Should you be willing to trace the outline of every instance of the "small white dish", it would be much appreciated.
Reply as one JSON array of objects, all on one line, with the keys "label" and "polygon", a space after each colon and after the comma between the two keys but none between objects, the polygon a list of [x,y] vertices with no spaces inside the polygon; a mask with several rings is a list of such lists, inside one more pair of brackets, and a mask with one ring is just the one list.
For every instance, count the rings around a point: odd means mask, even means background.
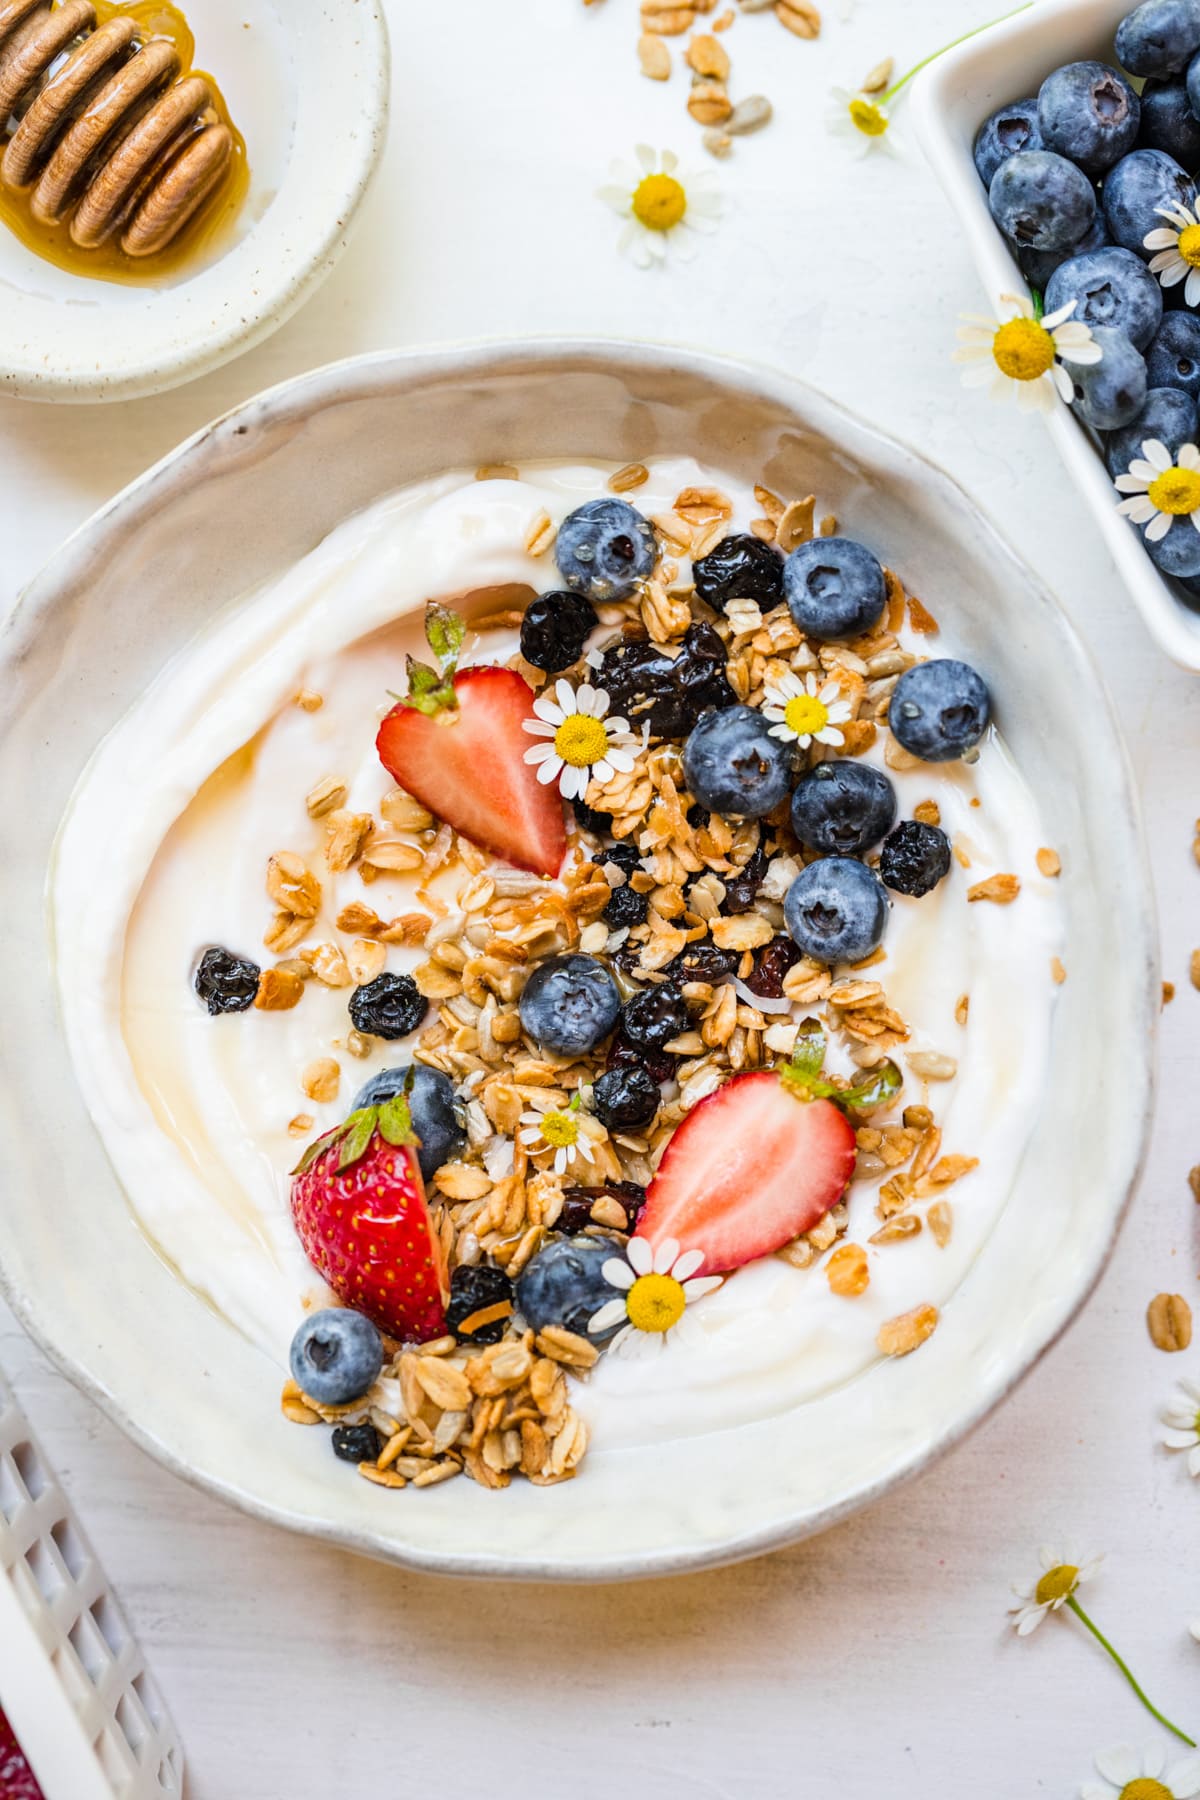
[{"label": "small white dish", "polygon": [[196,66],[215,76],[247,144],[251,186],[233,233],[221,252],[152,286],[119,284],[65,272],[34,254],[0,223],[0,392],[32,400],[79,402],[122,400],[163,391],[223,364],[272,333],[334,268],[384,146],[389,96],[389,46],[381,0],[332,0],[292,9],[267,0],[199,0],[189,10],[197,41]]},{"label": "small white dish", "polygon": [[[255,1514],[366,1554],[443,1573],[531,1579],[616,1579],[705,1566],[754,1554],[824,1528],[911,1476],[963,1436],[1006,1394],[1068,1323],[1098,1278],[1114,1240],[1148,1132],[1160,987],[1154,918],[1130,772],[1102,682],[1058,605],[947,475],[805,385],[769,371],[667,346],[550,341],[355,358],[283,384],[216,421],[133,484],[73,537],[23,595],[0,641],[0,876],[7,941],[0,1061],[0,1284],[32,1333],[94,1400],[169,1468]],[[683,450],[737,481],[762,480],[781,493],[811,493],[878,544],[992,682],[1001,730],[1037,797],[1048,840],[1062,853],[1068,977],[1055,1006],[1048,1092],[1013,1193],[929,1344],[790,1411],[724,1431],[616,1451],[594,1444],[581,1479],[547,1490],[520,1483],[496,1495],[459,1480],[428,1494],[392,1494],[355,1479],[316,1433],[298,1430],[277,1412],[279,1370],[185,1286],[139,1233],[76,1088],[55,1004],[44,889],[59,817],[95,747],[163,666],[219,611],[289,568],[338,524],[397,488],[453,468],[584,457],[620,464]]]},{"label": "small white dish", "polygon": [[[987,293],[993,305],[1005,294],[1028,295],[1027,284],[990,214],[985,190],[974,167],[972,152],[977,130],[997,107],[1037,93],[1044,79],[1059,65],[1089,57],[1113,63],[1116,25],[1132,8],[1133,0],[1043,0],[937,58],[915,83],[911,99],[917,136],[954,209]],[[1152,637],[1172,660],[1191,671],[1200,671],[1200,604],[1188,605],[1182,590],[1160,573],[1143,548],[1140,536],[1117,511],[1118,494],[1091,440],[1066,407],[1059,405],[1047,417],[1047,425],[1062,460],[1092,512],[1096,524]]]}]

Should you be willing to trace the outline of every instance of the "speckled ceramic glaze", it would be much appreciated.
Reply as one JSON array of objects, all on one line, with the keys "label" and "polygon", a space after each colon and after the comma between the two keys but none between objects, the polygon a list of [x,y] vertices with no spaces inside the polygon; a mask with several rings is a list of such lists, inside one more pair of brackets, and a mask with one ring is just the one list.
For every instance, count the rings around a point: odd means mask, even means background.
[{"label": "speckled ceramic glaze", "polygon": [[388,37],[380,0],[317,0],[295,7],[265,0],[183,0],[197,35],[197,64],[214,75],[247,142],[252,186],[223,253],[152,287],[120,285],[69,274],[38,258],[0,224],[0,392],[32,400],[96,402],[154,394],[207,372],[262,340],[290,315],[336,265],[385,142],[389,89]]},{"label": "speckled ceramic glaze", "polygon": [[[990,215],[986,192],[973,165],[972,150],[977,130],[997,107],[1037,92],[1046,76],[1062,64],[1090,58],[1113,63],[1115,27],[1132,8],[1133,0],[1043,0],[936,60],[913,87],[912,108],[921,143],[951,202],[991,304],[997,307],[1004,294],[1028,295],[1024,279]],[[1200,610],[1188,605],[1179,588],[1160,573],[1144,550],[1140,536],[1117,511],[1118,494],[1089,436],[1066,407],[1058,405],[1047,418],[1048,430],[1152,636],[1167,655],[1184,668],[1200,672]]]},{"label": "speckled ceramic glaze", "polygon": [[[0,1046],[0,1277],[21,1318],[71,1376],[166,1466],[256,1514],[371,1555],[437,1571],[515,1578],[604,1579],[667,1572],[743,1557],[819,1530],[885,1492],[957,1441],[1012,1387],[1074,1315],[1104,1266],[1139,1164],[1150,1108],[1159,973],[1145,859],[1125,758],[1100,680],[1055,603],[947,476],[798,382],[677,349],[551,342],[360,359],[320,370],[253,400],[183,445],[77,533],[24,595],[0,645],[6,712],[0,731],[0,852],[6,926],[5,1029]],[[342,519],[401,485],[451,467],[585,456],[621,462],[683,449],[718,470],[789,493],[814,492],[848,524],[869,517],[872,537],[993,681],[1000,726],[1037,795],[1049,839],[1063,854],[1069,973],[1055,1016],[1051,1084],[1012,1199],[933,1338],[922,1350],[768,1422],[617,1453],[595,1444],[581,1478],[563,1487],[487,1493],[462,1480],[427,1494],[391,1494],[352,1478],[317,1435],[288,1425],[277,1412],[278,1370],[181,1285],[138,1233],[75,1090],[55,1010],[43,888],[57,820],[96,742],[215,610],[282,572]]]}]

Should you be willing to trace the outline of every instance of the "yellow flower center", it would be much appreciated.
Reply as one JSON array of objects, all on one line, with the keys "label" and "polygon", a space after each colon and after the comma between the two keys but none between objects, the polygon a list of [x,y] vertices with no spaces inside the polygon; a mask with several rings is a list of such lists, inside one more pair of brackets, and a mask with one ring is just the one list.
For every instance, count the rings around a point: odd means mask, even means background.
[{"label": "yellow flower center", "polygon": [[786,704],[784,710],[784,724],[799,737],[817,733],[827,725],[829,718],[828,708],[818,697],[805,694],[792,697]]},{"label": "yellow flower center", "polygon": [[993,353],[996,364],[1003,374],[1018,381],[1031,381],[1045,375],[1053,365],[1056,353],[1052,336],[1042,325],[1032,319],[1021,317],[1007,322],[998,328],[993,341]]},{"label": "yellow flower center", "polygon": [[1159,512],[1175,516],[1187,516],[1200,508],[1200,472],[1175,466],[1164,471],[1153,480],[1148,489],[1148,498]]},{"label": "yellow flower center", "polygon": [[1036,1601],[1042,1605],[1065,1600],[1074,1592],[1078,1582],[1079,1571],[1076,1566],[1065,1564],[1056,1566],[1043,1575],[1037,1584],[1036,1593]]},{"label": "yellow flower center", "polygon": [[541,1130],[544,1141],[553,1148],[567,1148],[576,1144],[578,1137],[578,1125],[576,1120],[571,1114],[562,1112],[549,1112],[543,1115],[541,1122]]},{"label": "yellow flower center", "polygon": [[888,119],[880,107],[865,98],[857,97],[850,101],[848,108],[849,115],[855,128],[870,138],[878,138],[885,134],[888,128]]},{"label": "yellow flower center", "polygon": [[645,175],[632,196],[632,208],[634,215],[644,227],[652,231],[668,232],[684,218],[687,208],[687,194],[681,183],[672,176],[664,173]]},{"label": "yellow flower center", "polygon": [[1195,268],[1200,267],[1200,225],[1191,225],[1184,228],[1179,234],[1178,243],[1179,254],[1189,266]]},{"label": "yellow flower center", "polygon": [[637,1330],[645,1332],[664,1333],[676,1324],[685,1312],[686,1300],[682,1284],[671,1275],[653,1273],[639,1277],[627,1293],[627,1312],[630,1321]]},{"label": "yellow flower center", "polygon": [[566,718],[556,731],[554,741],[555,751],[565,764],[578,768],[590,766],[602,758],[607,748],[607,732],[601,720],[581,713],[577,713]]},{"label": "yellow flower center", "polygon": [[1139,1777],[1124,1785],[1117,1800],[1174,1800],[1173,1792],[1157,1779],[1147,1777]]}]

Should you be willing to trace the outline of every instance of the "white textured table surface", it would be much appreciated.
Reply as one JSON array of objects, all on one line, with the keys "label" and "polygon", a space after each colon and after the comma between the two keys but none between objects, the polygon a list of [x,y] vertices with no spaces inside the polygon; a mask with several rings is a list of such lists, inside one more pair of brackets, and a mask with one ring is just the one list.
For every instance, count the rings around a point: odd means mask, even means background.
[{"label": "white textured table surface", "polygon": [[1180,991],[1165,1015],[1159,1126],[1145,1180],[1113,1266],[1083,1318],[999,1415],[931,1474],[835,1532],[792,1552],[714,1575],[608,1590],[486,1588],[409,1578],[254,1524],[165,1476],[52,1371],[0,1306],[0,1355],[95,1538],[184,1730],[194,1800],[323,1800],[330,1792],[567,1793],[588,1800],[619,1790],[650,1800],[977,1795],[986,1800],[1074,1793],[1098,1745],[1155,1731],[1076,1623],[1057,1620],[1019,1644],[1004,1623],[1008,1580],[1034,1567],[1038,1543],[1066,1532],[1110,1554],[1093,1606],[1164,1710],[1200,1728],[1200,1649],[1185,1633],[1200,1608],[1200,1487],[1157,1445],[1156,1410],[1180,1372],[1200,1367],[1200,1347],[1172,1359],[1151,1348],[1142,1315],[1161,1288],[1195,1296],[1200,1216],[1185,1179],[1200,1154],[1200,998],[1187,983],[1187,956],[1200,939],[1200,874],[1189,848],[1200,803],[1200,689],[1152,650],[1037,424],[962,392],[948,361],[957,313],[981,299],[938,192],[909,140],[904,161],[853,161],[824,131],[827,86],[852,85],[885,53],[903,67],[993,11],[998,0],[859,0],[847,22],[834,0],[819,44],[791,39],[769,15],[739,19],[728,39],[737,93],[768,92],[778,121],[720,169],[729,215],[694,263],[647,276],[616,259],[617,222],[591,197],[611,158],[644,139],[702,161],[679,73],[663,88],[637,75],[635,0],[520,0],[405,6],[394,0],[394,118],[386,164],[350,252],[324,290],[267,345],[204,382],[145,403],[91,410],[0,403],[0,584],[10,599],[68,530],[184,435],[249,393],[322,361],[359,350],[476,335],[564,330],[674,339],[769,359],[813,380],[951,468],[1056,589],[1109,673],[1142,785],[1164,929],[1165,971]]}]

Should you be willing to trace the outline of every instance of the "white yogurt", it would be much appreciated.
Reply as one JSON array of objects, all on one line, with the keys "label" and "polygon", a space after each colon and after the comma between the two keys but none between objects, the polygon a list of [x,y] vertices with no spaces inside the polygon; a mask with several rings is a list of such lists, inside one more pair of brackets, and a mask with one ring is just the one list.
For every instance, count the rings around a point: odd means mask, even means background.
[{"label": "white yogurt", "polygon": [[[323,908],[310,944],[339,939],[332,921],[349,900],[364,900],[386,918],[415,906],[409,878],[384,876],[367,889],[356,870],[331,877],[320,854],[325,828],[307,817],[303,796],[329,774],[349,784],[348,807],[375,813],[391,782],[373,750],[377,725],[403,681],[405,652],[421,653],[423,603],[509,582],[544,588],[553,571],[522,549],[532,520],[544,509],[555,521],[604,488],[606,468],[578,465],[528,471],[518,483],[451,475],[405,490],[348,521],[284,577],[217,620],[166,670],[97,751],[60,831],[51,898],[62,1009],[76,1070],[97,1128],[142,1228],[190,1286],[281,1362],[305,1301],[325,1296],[291,1229],[287,1177],[301,1147],[286,1127],[300,1112],[315,1116],[314,1134],[337,1122],[357,1086],[401,1048],[380,1043],[366,1061],[345,1052],[348,993],[311,981],[294,1011],[211,1017],[197,1004],[189,979],[199,949],[216,942],[259,959],[271,908],[263,886],[267,856],[292,849],[323,875]],[[1045,1086],[1053,992],[1050,964],[1062,941],[1056,884],[1039,876],[1034,855],[1043,838],[1033,797],[994,735],[975,763],[893,774],[903,815],[922,799],[937,799],[945,829],[970,860],[920,902],[895,896],[878,977],[914,1032],[908,1049],[938,1049],[958,1059],[958,1077],[930,1088],[946,1151],[979,1157],[980,1167],[953,1188],[954,1232],[945,1249],[926,1231],[906,1244],[870,1248],[870,1288],[854,1300],[832,1295],[821,1264],[800,1272],[772,1258],[740,1271],[689,1313],[671,1342],[651,1355],[605,1357],[578,1399],[602,1447],[711,1429],[778,1410],[844,1381],[874,1360],[877,1325],[917,1303],[945,1304],[982,1248],[1012,1188]],[[715,482],[733,497],[741,526],[757,511],[751,492],[684,459],[660,459],[636,500],[649,513],[666,510],[684,485]],[[313,1059],[334,1056],[343,1071],[338,1099],[318,1107],[301,1092],[299,1073]],[[1018,874],[1023,890],[1015,905],[966,904],[966,886],[999,871]],[[852,1189],[849,1238],[862,1244],[877,1227],[874,1181]],[[504,660],[513,638],[469,638],[464,661]],[[390,948],[388,968],[411,967],[421,953]],[[293,703],[302,687],[324,697],[315,713]],[[905,1102],[926,1098],[920,1080],[908,1079]],[[954,1020],[960,995],[971,998],[966,1027]]]}]

